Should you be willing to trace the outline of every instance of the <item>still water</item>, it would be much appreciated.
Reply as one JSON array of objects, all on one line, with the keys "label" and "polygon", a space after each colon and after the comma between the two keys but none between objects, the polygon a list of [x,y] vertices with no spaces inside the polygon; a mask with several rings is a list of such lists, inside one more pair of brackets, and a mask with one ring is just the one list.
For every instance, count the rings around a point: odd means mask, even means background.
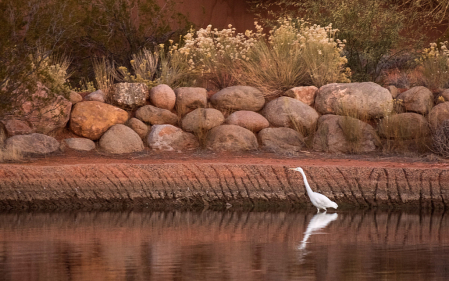
[{"label": "still water", "polygon": [[444,213],[420,213],[369,211],[339,211],[335,213],[317,214],[310,210],[290,212],[219,212],[206,210],[202,211],[140,212],[28,213],[0,214],[0,280],[236,280],[449,280],[449,216]]}]

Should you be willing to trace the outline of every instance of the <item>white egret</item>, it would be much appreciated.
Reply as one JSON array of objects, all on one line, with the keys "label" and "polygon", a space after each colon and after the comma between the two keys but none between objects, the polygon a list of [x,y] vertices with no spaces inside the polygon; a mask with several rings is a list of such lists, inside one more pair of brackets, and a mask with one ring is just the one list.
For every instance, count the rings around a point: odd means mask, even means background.
[{"label": "white egret", "polygon": [[312,204],[317,208],[317,212],[319,213],[321,208],[325,210],[326,213],[327,209],[325,208],[333,208],[337,209],[338,207],[337,203],[334,202],[324,195],[316,192],[313,192],[309,185],[305,174],[302,168],[300,167],[296,167],[298,168],[289,168],[292,170],[300,172],[302,174],[307,193],[310,199]]}]

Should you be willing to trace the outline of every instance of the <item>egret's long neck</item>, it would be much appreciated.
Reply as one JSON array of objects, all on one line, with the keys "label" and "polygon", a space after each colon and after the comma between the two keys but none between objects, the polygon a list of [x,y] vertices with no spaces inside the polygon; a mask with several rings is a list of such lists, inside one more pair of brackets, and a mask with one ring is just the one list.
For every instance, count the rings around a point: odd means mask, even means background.
[{"label": "egret's long neck", "polygon": [[312,194],[313,192],[309,185],[305,174],[303,173],[305,172],[300,171],[303,177],[304,183],[308,194]]}]

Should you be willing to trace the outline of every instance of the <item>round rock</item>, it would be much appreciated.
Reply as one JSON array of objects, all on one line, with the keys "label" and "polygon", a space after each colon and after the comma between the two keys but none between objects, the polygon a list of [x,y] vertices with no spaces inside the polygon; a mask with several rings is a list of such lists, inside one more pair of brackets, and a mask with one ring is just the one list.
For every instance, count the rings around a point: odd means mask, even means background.
[{"label": "round rock", "polygon": [[430,135],[430,129],[427,121],[425,117],[420,114],[416,113],[402,113],[383,118],[380,122],[378,127],[378,131],[380,136],[385,138],[402,139],[411,139],[420,137],[424,137]]},{"label": "round rock", "polygon": [[145,148],[142,140],[136,132],[130,128],[122,124],[117,124],[108,129],[99,140],[99,147],[109,153],[118,154],[137,152],[141,151]]},{"label": "round rock", "polygon": [[288,97],[283,96],[269,102],[266,105],[262,111],[262,115],[274,126],[279,127],[289,127],[300,131],[309,132],[313,131],[315,127],[317,121],[320,115],[311,107],[298,100]]},{"label": "round rock", "polygon": [[176,101],[176,97],[175,93],[171,88],[171,87],[165,84],[161,84],[151,88],[151,89],[149,93],[150,102],[155,106],[159,108],[170,110],[174,108]]},{"label": "round rock", "polygon": [[393,111],[393,102],[391,93],[386,89],[375,83],[371,82],[363,82],[361,83],[334,83],[322,86],[319,90],[315,99],[315,109],[321,114],[332,114],[354,116],[361,118],[365,118],[369,119],[381,117],[388,115]]},{"label": "round rock", "polygon": [[37,133],[34,133],[29,135],[17,135],[7,139],[5,143],[5,149],[10,151],[15,150],[20,154],[25,155],[31,154],[34,155],[43,155],[55,152],[59,150],[60,145],[58,141],[54,138],[46,135]]},{"label": "round rock", "polygon": [[449,119],[449,102],[446,102],[439,104],[432,108],[428,116],[428,120],[431,128],[432,130],[436,130],[442,123],[444,121]]},{"label": "round rock", "polygon": [[178,122],[178,116],[170,111],[166,109],[164,109],[149,105],[147,105],[138,109],[135,114],[137,118],[144,122],[149,123],[152,125],[158,125],[165,124],[176,125]]},{"label": "round rock", "polygon": [[191,133],[185,132],[181,129],[171,125],[154,125],[151,129],[150,133],[148,134],[147,141],[149,147],[155,150],[168,151],[176,151],[183,152],[181,151],[191,150],[195,149],[199,147],[199,143],[197,138]]},{"label": "round rock", "polygon": [[129,83],[123,82],[125,83],[119,83],[115,84],[111,87],[109,99],[110,99],[111,103],[119,107],[127,109],[134,109],[145,104],[149,96],[148,87],[143,83]]},{"label": "round rock", "polygon": [[414,112],[425,115],[430,111],[433,106],[433,95],[431,91],[425,87],[421,86],[417,86],[410,89],[398,95],[396,99],[402,101],[401,103],[406,112]]},{"label": "round rock", "polygon": [[95,143],[95,142],[89,139],[85,138],[67,138],[69,139],[64,139],[61,144],[61,146],[64,150],[66,146],[67,147],[71,149],[82,151],[90,151],[96,148]]},{"label": "round rock", "polygon": [[264,106],[265,102],[264,96],[262,92],[256,88],[248,86],[232,86],[221,90],[213,95],[210,99],[211,102],[214,107],[221,110],[238,111],[238,110],[259,111]]},{"label": "round rock", "polygon": [[206,131],[211,129],[222,124],[225,119],[222,113],[218,110],[211,108],[198,108],[193,111],[189,113],[183,118],[182,123],[182,129],[189,132],[197,132]]},{"label": "round rock", "polygon": [[191,111],[197,108],[203,108],[207,106],[207,91],[205,88],[195,87],[181,87],[174,90],[176,97],[176,109],[178,113],[182,116]]},{"label": "round rock", "polygon": [[249,130],[239,126],[235,125],[220,125],[210,130],[208,135],[206,139],[206,148],[216,151],[240,151],[255,150],[258,148],[258,144],[256,136]]},{"label": "round rock", "polygon": [[140,120],[136,118],[130,118],[126,123],[126,125],[135,131],[142,139],[146,138],[147,134],[148,134],[149,130],[148,126],[143,122]]},{"label": "round rock", "polygon": [[262,148],[266,150],[278,153],[286,153],[299,152],[302,148],[304,146],[303,137],[299,132],[290,128],[281,127],[279,128],[266,128],[261,130],[258,134],[258,138]]},{"label": "round rock", "polygon": [[245,128],[249,130],[254,132],[258,132],[263,129],[269,127],[269,123],[267,119],[260,114],[252,111],[248,111],[240,110],[242,111],[237,111],[233,113],[226,118],[225,123],[231,125],[237,125]]}]

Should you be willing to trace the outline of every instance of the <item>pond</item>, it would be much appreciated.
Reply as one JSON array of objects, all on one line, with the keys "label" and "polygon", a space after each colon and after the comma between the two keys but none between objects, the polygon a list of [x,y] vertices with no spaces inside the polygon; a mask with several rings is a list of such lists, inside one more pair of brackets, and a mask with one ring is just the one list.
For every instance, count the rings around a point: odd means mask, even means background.
[{"label": "pond", "polygon": [[0,280],[264,280],[449,280],[449,217],[446,213],[416,212],[347,210],[316,214],[314,209],[285,212],[189,211],[145,212],[86,212],[64,213],[0,213]]}]

